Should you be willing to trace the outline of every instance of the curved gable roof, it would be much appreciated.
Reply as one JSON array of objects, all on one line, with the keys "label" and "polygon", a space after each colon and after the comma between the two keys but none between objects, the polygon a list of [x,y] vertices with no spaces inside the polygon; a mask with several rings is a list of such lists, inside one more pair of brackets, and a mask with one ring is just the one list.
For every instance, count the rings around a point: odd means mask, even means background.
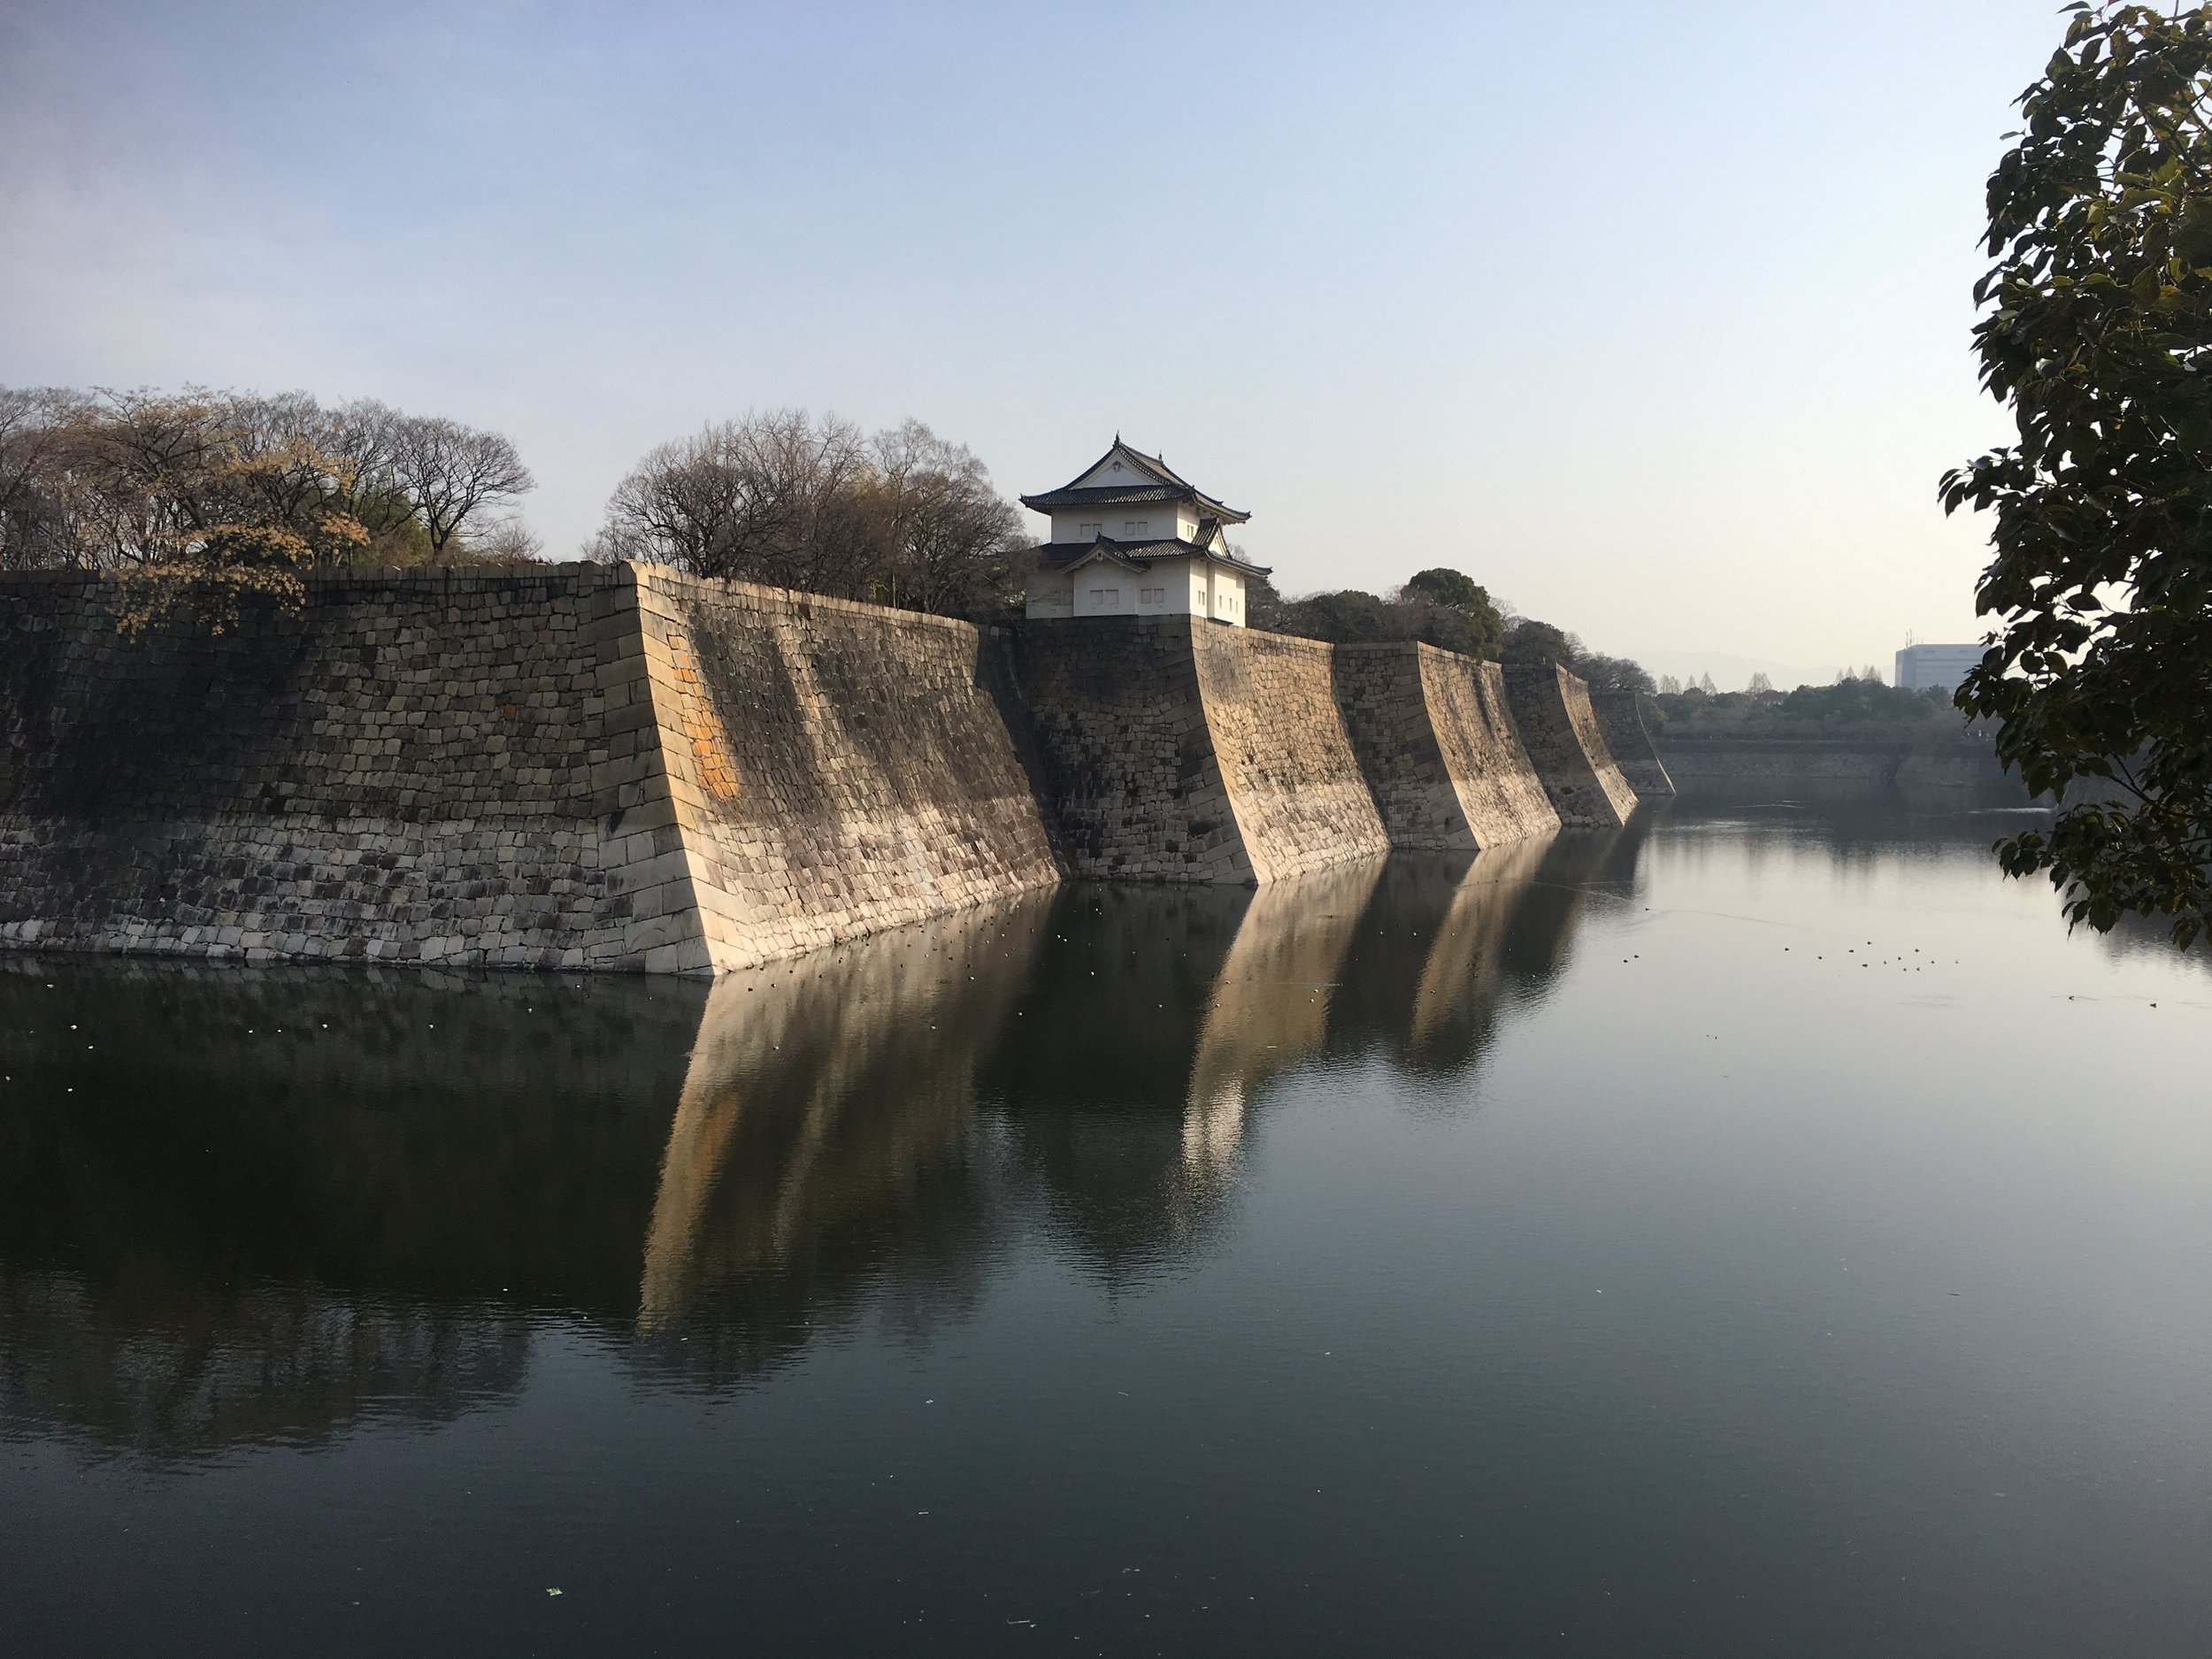
[{"label": "curved gable roof", "polygon": [[[1249,516],[1206,495],[1166,465],[1161,457],[1144,455],[1125,443],[1118,434],[1109,450],[1061,488],[1019,497],[1023,504],[1033,511],[1149,502],[1192,502],[1208,515],[1229,523],[1248,522]],[[1117,462],[1128,476],[1128,482],[1101,483],[1094,481],[1098,474],[1113,472]]]}]

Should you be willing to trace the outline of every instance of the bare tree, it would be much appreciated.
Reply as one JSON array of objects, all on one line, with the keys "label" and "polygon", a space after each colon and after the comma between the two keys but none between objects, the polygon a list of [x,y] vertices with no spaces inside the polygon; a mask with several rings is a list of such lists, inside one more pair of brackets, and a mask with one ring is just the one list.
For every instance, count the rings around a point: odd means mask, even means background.
[{"label": "bare tree", "polygon": [[1015,509],[992,486],[987,469],[969,449],[937,436],[926,425],[912,419],[873,440],[885,535],[885,562],[891,603],[945,613],[980,617],[1003,608],[1010,599],[1010,557],[1025,541]]},{"label": "bare tree", "polygon": [[190,388],[176,396],[144,391],[0,390],[0,568],[35,565],[110,570],[242,565],[262,557],[283,565],[488,558],[503,563],[530,556],[535,545],[518,522],[487,516],[529,486],[529,476],[507,439],[448,421],[416,419],[368,400],[326,409],[304,392],[267,396]]},{"label": "bare tree", "polygon": [[657,446],[617,488],[595,549],[601,556],[651,559],[705,576],[736,579],[849,595],[862,592],[877,558],[875,478],[864,441],[856,428],[833,417],[818,423],[803,411],[782,410],[709,426],[696,434]]},{"label": "bare tree", "polygon": [[86,400],[81,394],[62,388],[0,388],[0,569],[25,569],[81,564],[81,550],[71,523],[72,497],[65,452]]},{"label": "bare tree", "polygon": [[663,562],[701,576],[728,577],[739,574],[750,548],[781,505],[764,490],[740,423],[724,423],[655,447],[619,484],[609,503],[607,521],[593,546],[597,556]]},{"label": "bare tree", "polygon": [[388,459],[380,448],[379,460],[395,485],[409,495],[426,535],[433,557],[441,557],[473,514],[507,505],[534,487],[534,481],[510,440],[502,434],[437,417],[407,417],[384,411],[388,419],[379,430],[379,445],[388,445]]}]

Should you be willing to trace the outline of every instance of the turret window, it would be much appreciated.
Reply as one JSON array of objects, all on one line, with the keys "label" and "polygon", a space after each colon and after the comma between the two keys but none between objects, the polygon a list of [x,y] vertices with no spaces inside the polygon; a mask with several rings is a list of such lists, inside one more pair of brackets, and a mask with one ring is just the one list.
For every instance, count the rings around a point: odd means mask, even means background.
[{"label": "turret window", "polygon": [[1148,537],[1150,532],[1149,520],[1125,520],[1124,526],[1124,534],[1126,539],[1141,539]]}]

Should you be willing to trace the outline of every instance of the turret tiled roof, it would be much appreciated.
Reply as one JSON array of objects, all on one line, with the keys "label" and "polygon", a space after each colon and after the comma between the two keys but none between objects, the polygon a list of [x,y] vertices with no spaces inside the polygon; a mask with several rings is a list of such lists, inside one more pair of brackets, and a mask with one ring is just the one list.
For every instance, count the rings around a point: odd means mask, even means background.
[{"label": "turret tiled roof", "polygon": [[[1225,523],[1245,523],[1251,515],[1231,508],[1201,492],[1166,465],[1161,457],[1145,456],[1124,443],[1118,436],[1108,451],[1069,484],[1058,489],[1020,497],[1024,506],[1040,511],[1088,506],[1155,502],[1191,502],[1210,516]],[[1077,487],[1080,480],[1118,460],[1131,475],[1128,484]]]},{"label": "turret tiled roof", "polygon": [[1088,541],[1047,542],[1033,549],[1046,568],[1064,570],[1087,561],[1092,556],[1147,570],[1154,560],[1169,557],[1205,559],[1246,573],[1264,576],[1271,573],[1271,567],[1260,566],[1247,559],[1192,541],[1171,538],[1125,541],[1101,535]]}]

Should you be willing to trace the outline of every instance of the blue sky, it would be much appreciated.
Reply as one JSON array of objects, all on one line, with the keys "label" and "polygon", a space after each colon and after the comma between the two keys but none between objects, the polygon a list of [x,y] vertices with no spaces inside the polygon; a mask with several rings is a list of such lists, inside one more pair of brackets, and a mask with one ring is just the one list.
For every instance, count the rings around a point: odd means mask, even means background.
[{"label": "blue sky", "polygon": [[1936,476],[2007,429],[1975,384],[1968,342],[1982,188],[2017,94],[2061,36],[2055,4],[2006,0],[1840,4],[1208,6],[130,5],[13,0],[0,34],[0,384],[226,385],[374,397],[506,430],[541,479],[526,515],[557,557],[574,552],[621,474],[652,443],[744,409],[799,403],[878,426],[913,415],[977,449],[1009,494],[1063,483],[1120,432],[1253,516],[1246,543],[1288,589],[1390,586],[1425,565],[1455,565],[1517,604],[1617,652],[1883,664],[1904,638],[1967,639],[1984,527],[1940,517]]}]

